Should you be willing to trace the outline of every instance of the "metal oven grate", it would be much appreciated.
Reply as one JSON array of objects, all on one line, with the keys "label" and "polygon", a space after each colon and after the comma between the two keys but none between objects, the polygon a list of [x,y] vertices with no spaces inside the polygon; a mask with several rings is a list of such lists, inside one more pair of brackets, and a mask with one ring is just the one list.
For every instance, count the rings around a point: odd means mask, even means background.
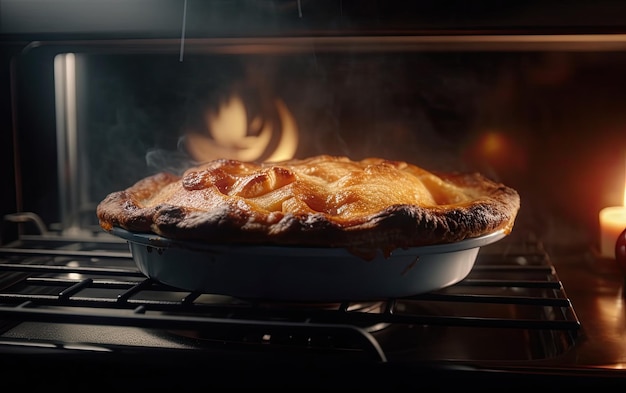
[{"label": "metal oven grate", "polygon": [[271,303],[184,291],[163,285],[145,277],[136,269],[126,243],[104,236],[80,239],[50,235],[25,237],[0,249],[0,346],[16,350],[27,346],[60,350],[121,351],[137,347],[156,350],[239,351],[245,353],[271,353],[276,355],[350,358],[378,362],[424,361],[533,360],[557,357],[575,344],[579,332],[580,324],[548,255],[539,242],[526,235],[523,240],[507,239],[481,249],[476,264],[468,277],[456,285],[434,292],[405,298],[331,304],[303,304]]}]

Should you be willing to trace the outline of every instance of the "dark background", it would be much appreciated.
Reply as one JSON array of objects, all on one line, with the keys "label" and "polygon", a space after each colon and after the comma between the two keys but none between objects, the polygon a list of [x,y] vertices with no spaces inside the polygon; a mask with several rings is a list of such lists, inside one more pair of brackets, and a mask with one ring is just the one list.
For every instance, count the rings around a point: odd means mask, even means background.
[{"label": "dark background", "polygon": [[[520,53],[513,46],[510,53],[448,53],[402,56],[325,56],[319,52],[281,62],[271,73],[272,93],[287,97],[306,133],[298,155],[326,152],[353,156],[381,155],[411,161],[427,167],[477,169],[522,191],[524,210],[538,226],[557,234],[564,229],[587,228],[586,241],[594,242],[599,208],[620,203],[624,176],[624,105],[623,47],[613,50],[592,51],[556,50]],[[51,60],[55,54],[103,41],[123,39],[182,38],[183,1],[91,2],[88,8],[80,1],[28,1],[0,0],[0,89],[2,96],[0,111],[2,215],[20,210],[34,210],[50,222],[58,221],[58,183],[56,177],[56,147]],[[422,35],[624,33],[626,4],[610,1],[473,2],[453,1],[389,2],[385,1],[187,1],[186,38],[235,37]],[[152,170],[144,165],[146,148],[172,149],[182,128],[194,119],[189,103],[197,84],[184,85],[204,62],[190,50],[182,63],[170,43],[169,54],[155,61],[149,57],[104,56],[91,67],[100,70],[90,112],[94,168],[124,176],[126,184]],[[216,67],[206,84],[228,88],[230,82],[245,75],[245,64]],[[131,154],[119,154],[100,140],[113,131],[137,137]],[[484,150],[487,135],[498,135],[503,147],[495,153]],[[15,236],[14,225],[2,224],[3,243]],[[104,182],[93,190],[95,200],[115,185]],[[297,82],[285,83],[301,77],[309,78],[305,90]],[[297,107],[302,91],[309,94],[302,107]],[[136,120],[129,134],[124,118]],[[574,225],[557,225],[556,220],[574,220]],[[15,61],[16,71],[11,77],[11,61]],[[203,97],[210,104],[220,97]]]}]

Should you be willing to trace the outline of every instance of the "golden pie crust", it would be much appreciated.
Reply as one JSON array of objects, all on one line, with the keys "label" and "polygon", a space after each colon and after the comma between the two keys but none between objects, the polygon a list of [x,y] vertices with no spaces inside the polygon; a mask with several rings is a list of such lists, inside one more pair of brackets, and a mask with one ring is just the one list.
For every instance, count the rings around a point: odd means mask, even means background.
[{"label": "golden pie crust", "polygon": [[256,163],[225,159],[218,159],[189,169],[181,176],[163,172],[145,178],[126,189],[109,194],[97,207],[97,215],[102,228],[109,231],[116,226],[132,232],[153,233],[172,239],[219,244],[268,245],[320,247],[343,247],[363,256],[381,249],[387,256],[393,249],[455,242],[502,230],[510,234],[520,206],[520,196],[514,189],[493,181],[478,173],[435,173],[406,162],[373,157],[356,161],[340,156],[321,155],[308,158],[268,163]]}]

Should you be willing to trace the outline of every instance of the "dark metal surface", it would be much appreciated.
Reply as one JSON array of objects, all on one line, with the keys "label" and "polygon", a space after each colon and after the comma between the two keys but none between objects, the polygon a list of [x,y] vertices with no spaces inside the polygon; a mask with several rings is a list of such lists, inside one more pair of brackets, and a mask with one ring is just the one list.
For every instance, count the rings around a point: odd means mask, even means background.
[{"label": "dark metal surface", "polygon": [[593,252],[586,253],[565,255],[554,258],[556,267],[567,291],[573,306],[582,322],[582,337],[575,350],[568,354],[564,360],[583,367],[587,366],[617,370],[626,370],[626,364],[626,313],[624,292],[624,273],[618,266],[615,260],[597,257]]},{"label": "dark metal surface", "polygon": [[[514,237],[483,248],[471,274],[457,285],[432,293],[398,299],[384,299],[366,304],[358,303],[322,304],[266,303],[177,290],[147,279],[136,270],[125,243],[104,235],[82,240],[49,235],[27,237],[0,249],[0,328],[0,352],[13,360],[6,367],[22,372],[32,366],[57,371],[62,368],[84,369],[86,364],[117,370],[121,377],[140,382],[139,372],[161,373],[152,382],[171,383],[174,374],[196,369],[203,364],[218,373],[239,368],[258,377],[279,367],[290,374],[280,383],[291,384],[296,378],[311,378],[310,371],[324,369],[336,379],[343,366],[340,385],[349,381],[347,369],[371,370],[376,376],[371,378],[372,386],[382,383],[379,378],[391,378],[404,384],[408,375],[472,382],[495,377],[511,382],[523,379],[523,383],[559,383],[566,376],[581,383],[614,384],[623,382],[626,347],[622,337],[626,330],[622,291],[622,278],[614,261],[597,260],[592,253],[560,252],[554,258],[532,236]],[[233,382],[223,379],[215,384],[250,385],[250,380]]]},{"label": "dark metal surface", "polygon": [[107,0],[92,0],[88,8],[77,0],[52,0],[36,3],[13,0],[1,0],[5,22],[0,26],[0,35],[33,37],[38,40],[42,36],[85,36],[93,38],[112,37],[181,37],[183,26],[187,37],[225,36],[297,35],[313,32],[326,35],[352,33],[366,34],[399,33],[468,32],[483,31],[540,32],[565,30],[586,31],[624,31],[624,3],[606,0],[568,2],[566,9],[559,1],[549,0],[538,1],[532,0],[503,2],[495,1],[467,2],[455,0],[414,2],[370,0],[247,0],[215,1],[193,0],[136,0],[132,2],[116,2],[113,7]]}]

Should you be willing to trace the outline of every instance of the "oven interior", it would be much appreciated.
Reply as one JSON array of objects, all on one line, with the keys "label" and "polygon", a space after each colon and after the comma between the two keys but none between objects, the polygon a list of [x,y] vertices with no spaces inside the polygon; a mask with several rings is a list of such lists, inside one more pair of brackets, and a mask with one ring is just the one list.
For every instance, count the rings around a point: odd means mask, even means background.
[{"label": "oven interior", "polygon": [[[618,35],[447,35],[228,37],[175,39],[156,38],[34,41],[11,55],[11,112],[10,165],[2,170],[11,196],[5,195],[0,253],[0,351],[8,355],[1,365],[22,374],[28,365],[56,372],[66,368],[89,373],[99,367],[136,384],[146,383],[141,371],[149,370],[154,385],[173,386],[171,376],[183,373],[189,382],[238,368],[254,378],[226,378],[229,386],[259,386],[269,381],[327,386],[330,379],[342,386],[409,386],[418,378],[439,378],[443,386],[482,380],[533,384],[539,382],[616,383],[622,380],[626,351],[621,272],[613,260],[598,256],[598,210],[621,203],[625,174],[626,37]],[[345,155],[355,159],[376,156],[408,161],[432,170],[478,171],[519,190],[523,204],[511,235],[481,249],[473,270],[462,282],[433,292],[397,299],[357,299],[335,303],[287,303],[183,291],[151,280],[137,270],[126,242],[101,230],[94,209],[105,196],[157,171],[180,172],[191,164],[219,157],[260,160],[310,156],[318,154]]]}]

